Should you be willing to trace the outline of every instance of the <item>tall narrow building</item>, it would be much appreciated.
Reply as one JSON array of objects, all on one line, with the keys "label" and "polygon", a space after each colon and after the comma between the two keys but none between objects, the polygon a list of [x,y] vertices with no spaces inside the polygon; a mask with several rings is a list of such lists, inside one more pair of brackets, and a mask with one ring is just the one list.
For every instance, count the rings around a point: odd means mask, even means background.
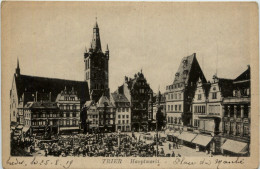
[{"label": "tall narrow building", "polygon": [[191,126],[192,122],[192,106],[191,108],[192,99],[194,96],[195,91],[196,87],[196,83],[200,77],[202,83],[206,83],[206,79],[204,75],[196,58],[196,54],[195,53],[191,55],[183,58],[178,69],[178,70],[175,75],[174,80],[172,84],[168,86],[166,86],[166,96],[167,94],[166,101],[167,124],[168,128],[174,128],[179,129],[184,127],[182,126]]},{"label": "tall narrow building", "polygon": [[99,28],[97,22],[96,22],[93,29],[93,38],[88,52],[87,49],[84,54],[85,70],[85,81],[87,81],[89,86],[89,91],[91,99],[97,102],[102,95],[104,94],[104,96],[109,97],[109,71],[108,73],[109,67],[109,53],[108,44],[105,52],[102,52],[101,42],[100,37]]}]

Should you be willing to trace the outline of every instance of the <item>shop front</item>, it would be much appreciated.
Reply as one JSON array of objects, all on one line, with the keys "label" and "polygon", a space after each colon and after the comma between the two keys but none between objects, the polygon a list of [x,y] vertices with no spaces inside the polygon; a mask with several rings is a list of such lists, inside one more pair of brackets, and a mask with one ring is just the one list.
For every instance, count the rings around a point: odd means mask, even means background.
[{"label": "shop front", "polygon": [[183,131],[178,137],[179,140],[181,140],[181,144],[185,145],[192,148],[195,148],[195,144],[191,142],[195,139],[195,138],[197,135],[197,134],[189,132]]},{"label": "shop front", "polygon": [[248,143],[237,141],[229,139],[227,139],[221,147],[222,151],[223,149],[223,154],[230,156],[248,156]]},{"label": "shop front", "polygon": [[196,144],[196,151],[203,151],[215,153],[215,150],[213,141],[213,137],[211,136],[206,135],[198,134],[192,142],[192,143]]}]

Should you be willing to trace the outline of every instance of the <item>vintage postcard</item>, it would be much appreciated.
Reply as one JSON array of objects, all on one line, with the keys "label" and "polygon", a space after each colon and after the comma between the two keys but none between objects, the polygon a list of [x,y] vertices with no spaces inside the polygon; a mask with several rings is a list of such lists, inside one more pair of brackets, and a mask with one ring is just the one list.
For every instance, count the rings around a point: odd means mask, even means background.
[{"label": "vintage postcard", "polygon": [[51,2],[2,2],[2,110],[2,158],[3,168],[59,168],[63,169],[76,168],[258,168],[259,132],[259,79],[258,4],[254,2]]}]

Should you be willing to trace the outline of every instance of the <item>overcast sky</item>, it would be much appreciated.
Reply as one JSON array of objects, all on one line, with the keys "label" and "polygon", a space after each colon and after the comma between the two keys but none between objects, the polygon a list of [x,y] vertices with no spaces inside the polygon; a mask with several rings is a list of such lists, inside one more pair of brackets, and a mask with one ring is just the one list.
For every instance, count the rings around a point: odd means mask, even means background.
[{"label": "overcast sky", "polygon": [[[250,61],[249,35],[252,24],[250,20],[250,8],[246,5],[241,5],[205,3],[143,3],[93,3],[77,2],[64,4],[41,2],[30,6],[22,3],[18,6],[11,6],[6,23],[8,36],[6,47],[10,68],[9,73],[14,73],[16,65],[16,60],[18,56],[22,74],[76,80],[84,80],[84,64],[83,59],[85,47],[89,48],[96,16],[100,30],[102,49],[108,44],[110,49],[109,72],[109,82],[111,93],[123,83],[125,75],[131,77],[141,69],[155,93],[160,85],[160,90],[165,91],[165,87],[173,82],[174,77],[182,58],[193,53],[197,53],[197,58],[207,80],[211,80],[213,75],[217,72],[219,77],[228,78],[235,78],[245,70]],[[8,80],[11,86],[12,76]]]}]

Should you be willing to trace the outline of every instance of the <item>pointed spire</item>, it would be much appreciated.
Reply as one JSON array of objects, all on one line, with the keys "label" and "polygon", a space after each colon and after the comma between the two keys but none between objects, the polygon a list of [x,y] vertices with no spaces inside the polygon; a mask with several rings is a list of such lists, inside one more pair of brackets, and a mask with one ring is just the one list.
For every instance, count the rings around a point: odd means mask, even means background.
[{"label": "pointed spire", "polygon": [[107,43],[106,50],[107,51],[109,51],[108,45]]},{"label": "pointed spire", "polygon": [[17,69],[16,67],[15,72],[16,76],[19,76],[20,74],[19,60],[17,57]]},{"label": "pointed spire", "polygon": [[96,22],[94,28],[98,28],[97,17],[96,18]]},{"label": "pointed spire", "polygon": [[100,37],[98,25],[96,20],[96,23],[93,29],[93,34],[92,45],[92,49],[95,51],[102,51]]},{"label": "pointed spire", "polygon": [[19,58],[17,58],[17,67],[19,70]]}]

